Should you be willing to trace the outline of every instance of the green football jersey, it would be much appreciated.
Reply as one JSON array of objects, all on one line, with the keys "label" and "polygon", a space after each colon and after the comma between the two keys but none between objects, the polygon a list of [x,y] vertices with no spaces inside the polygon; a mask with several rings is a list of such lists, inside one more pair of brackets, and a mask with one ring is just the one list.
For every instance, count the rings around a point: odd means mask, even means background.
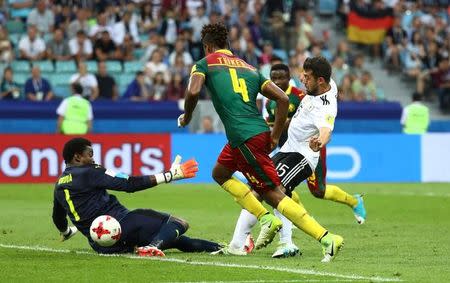
[{"label": "green football jersey", "polygon": [[234,55],[228,50],[219,50],[198,61],[193,67],[191,73],[201,74],[205,76],[205,85],[209,92],[215,109],[224,125],[229,144],[234,148],[240,145],[249,139],[263,132],[269,131],[269,128],[259,112],[256,103],[256,97],[263,87],[269,81],[260,74],[257,69]]},{"label": "green football jersey", "polygon": [[[295,87],[290,85],[286,91],[285,92],[288,96],[289,99],[288,118],[292,118],[292,117],[296,112],[304,95],[303,91]],[[273,126],[275,120],[275,116],[276,102],[272,100],[268,100],[265,107],[268,113],[267,122],[270,126]]]}]

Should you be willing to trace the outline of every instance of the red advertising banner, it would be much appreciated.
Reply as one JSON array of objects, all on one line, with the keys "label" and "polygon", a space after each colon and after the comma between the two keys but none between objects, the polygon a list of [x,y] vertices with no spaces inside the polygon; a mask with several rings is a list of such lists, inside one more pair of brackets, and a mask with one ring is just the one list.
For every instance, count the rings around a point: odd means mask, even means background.
[{"label": "red advertising banner", "polygon": [[[20,183],[55,182],[65,166],[62,154],[63,144],[74,136],[55,135],[21,134],[11,135],[0,135],[0,183]],[[95,162],[115,171],[131,175],[148,175],[158,173],[170,167],[171,149],[171,139],[169,134],[96,134],[84,136],[93,143]]]}]

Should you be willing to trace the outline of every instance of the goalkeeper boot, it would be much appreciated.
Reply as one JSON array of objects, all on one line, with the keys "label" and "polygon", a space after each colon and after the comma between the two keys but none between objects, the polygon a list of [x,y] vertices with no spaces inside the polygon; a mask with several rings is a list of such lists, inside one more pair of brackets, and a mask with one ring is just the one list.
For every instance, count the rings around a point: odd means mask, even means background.
[{"label": "goalkeeper boot", "polygon": [[144,246],[142,247],[138,247],[136,250],[136,254],[140,256],[153,257],[163,257],[165,256],[164,252],[157,248],[153,246]]},{"label": "goalkeeper boot", "polygon": [[362,224],[365,222],[366,218],[366,211],[362,195],[356,194],[358,195],[354,195],[354,196],[357,200],[358,201],[356,205],[353,209],[354,215],[358,223],[358,224]]},{"label": "goalkeeper boot", "polygon": [[284,243],[280,243],[278,246],[277,250],[273,253],[272,258],[282,258],[293,257],[297,255],[297,254],[301,255],[301,253],[299,249],[296,245],[292,243],[288,244]]},{"label": "goalkeeper boot", "polygon": [[259,235],[256,241],[256,246],[255,244],[256,249],[260,249],[265,247],[272,242],[277,233],[282,227],[282,221],[278,218],[273,215],[268,213],[268,214],[263,215],[259,221],[261,226],[260,234]]},{"label": "goalkeeper boot", "polygon": [[335,258],[339,250],[343,247],[344,243],[344,239],[341,236],[332,234],[331,233],[327,233],[320,241],[322,245],[323,254],[324,256],[321,262],[326,263],[330,262],[331,260]]}]

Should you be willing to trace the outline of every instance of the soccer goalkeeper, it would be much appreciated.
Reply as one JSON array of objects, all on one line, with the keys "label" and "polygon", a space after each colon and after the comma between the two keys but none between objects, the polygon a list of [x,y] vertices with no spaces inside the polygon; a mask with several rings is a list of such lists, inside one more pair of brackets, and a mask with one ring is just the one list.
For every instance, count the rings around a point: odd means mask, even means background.
[{"label": "soccer goalkeeper", "polygon": [[[82,138],[73,138],[64,145],[63,154],[67,167],[56,183],[54,193],[53,222],[62,235],[62,240],[66,240],[72,237],[78,230],[87,237],[90,245],[97,253],[122,253],[135,252],[141,256],[164,256],[163,250],[173,248],[186,252],[211,252],[219,250],[221,246],[216,243],[199,239],[192,239],[182,235],[188,230],[188,223],[182,219],[163,213],[149,209],[138,209],[130,211],[121,204],[114,195],[110,195],[106,190],[126,191],[130,193],[150,188],[162,183],[169,183],[176,180],[195,177],[198,167],[196,160],[190,160],[184,163],[180,163],[181,157],[177,156],[169,171],[150,176],[128,176],[122,173],[116,173],[94,163],[92,146],[89,140]],[[122,230],[121,239],[111,247],[101,247],[90,238],[90,225],[95,218],[106,214],[112,216],[120,222]],[[75,226],[68,226],[67,214],[71,220]]]}]

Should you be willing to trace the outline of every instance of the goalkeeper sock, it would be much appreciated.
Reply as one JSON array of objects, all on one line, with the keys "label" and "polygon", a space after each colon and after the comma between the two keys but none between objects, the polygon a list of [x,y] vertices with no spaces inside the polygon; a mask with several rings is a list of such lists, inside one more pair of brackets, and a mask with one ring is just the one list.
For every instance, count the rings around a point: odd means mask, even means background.
[{"label": "goalkeeper sock", "polygon": [[217,251],[221,249],[221,245],[217,243],[201,239],[195,239],[184,236],[180,236],[179,238],[175,240],[171,246],[168,248],[175,248],[183,252],[212,252]]},{"label": "goalkeeper sock", "polygon": [[325,190],[324,199],[330,200],[341,203],[346,204],[352,208],[357,205],[358,202],[356,198],[349,194],[344,191],[338,187],[333,185],[327,185]]},{"label": "goalkeeper sock", "polygon": [[280,231],[280,243],[287,244],[292,244],[292,230],[293,226],[292,222],[288,219],[276,209],[274,209],[274,215],[280,219],[282,221],[283,225]]},{"label": "goalkeeper sock", "polygon": [[222,184],[222,188],[231,194],[235,198],[236,202],[240,204],[242,208],[246,209],[247,211],[256,216],[259,221],[260,217],[268,213],[268,211],[256,197],[252,193],[248,187],[243,183],[235,178],[231,178]]},{"label": "goalkeeper sock", "polygon": [[320,240],[327,231],[326,229],[321,226],[318,222],[309,215],[303,206],[295,202],[290,198],[286,196],[278,203],[277,210],[281,212],[285,216],[294,224],[300,229],[309,235],[318,240]]},{"label": "goalkeeper sock", "polygon": [[252,228],[257,222],[257,218],[252,214],[246,210],[242,209],[237,222],[235,228],[232,240],[231,239],[230,245],[232,248],[239,249],[243,249],[245,245],[245,242],[247,237],[250,233]]}]

